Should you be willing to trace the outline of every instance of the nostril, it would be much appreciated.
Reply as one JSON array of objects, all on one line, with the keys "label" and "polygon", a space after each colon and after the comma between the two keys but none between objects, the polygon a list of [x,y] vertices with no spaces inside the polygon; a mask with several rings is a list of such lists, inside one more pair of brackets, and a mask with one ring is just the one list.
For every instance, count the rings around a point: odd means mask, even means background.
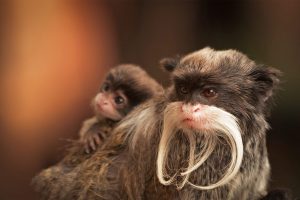
[{"label": "nostril", "polygon": [[200,108],[197,108],[193,111],[195,112],[199,112],[200,110]]},{"label": "nostril", "polygon": [[187,112],[187,108],[186,105],[182,105],[181,108],[182,113],[183,112]]},{"label": "nostril", "polygon": [[189,114],[188,113],[192,114],[193,113],[197,113],[202,111],[203,110],[203,106],[198,104],[196,105],[187,104],[187,105],[185,104],[183,105],[182,105],[180,109],[181,109],[181,112],[185,113]]},{"label": "nostril", "polygon": [[193,111],[194,113],[199,112],[202,110],[202,106],[200,105],[196,105],[195,107],[194,105]]}]

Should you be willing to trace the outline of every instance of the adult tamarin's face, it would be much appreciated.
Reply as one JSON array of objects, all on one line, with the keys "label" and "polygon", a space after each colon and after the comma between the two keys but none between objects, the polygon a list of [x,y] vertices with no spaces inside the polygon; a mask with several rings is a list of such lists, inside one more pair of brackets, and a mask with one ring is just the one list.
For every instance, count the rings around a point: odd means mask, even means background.
[{"label": "adult tamarin's face", "polygon": [[[209,48],[206,48],[199,51],[189,54],[178,61],[170,59],[164,59],[161,63],[168,71],[172,71],[172,79],[173,83],[168,92],[170,102],[167,106],[164,113],[164,125],[158,153],[157,168],[158,177],[161,183],[167,185],[175,183],[179,189],[187,183],[199,189],[212,189],[228,183],[237,173],[241,164],[243,155],[243,150],[242,135],[246,133],[241,131],[239,124],[243,120],[250,123],[251,116],[255,113],[264,115],[266,111],[265,108],[269,102],[273,88],[278,82],[277,76],[279,72],[275,69],[258,66],[251,60],[241,53],[233,50],[221,51],[216,51]],[[189,176],[197,170],[210,156],[219,140],[220,137],[224,139],[230,148],[231,154],[231,159],[230,163],[224,163],[224,167],[228,166],[222,178],[218,181],[205,186],[197,186],[189,182]],[[168,174],[169,162],[168,157],[170,144],[174,136],[178,132],[183,133],[189,141],[189,158],[180,158],[187,160],[186,165],[179,169],[176,174]],[[196,142],[196,138],[199,134],[204,138],[199,145]],[[201,148],[197,147],[201,144]]]}]

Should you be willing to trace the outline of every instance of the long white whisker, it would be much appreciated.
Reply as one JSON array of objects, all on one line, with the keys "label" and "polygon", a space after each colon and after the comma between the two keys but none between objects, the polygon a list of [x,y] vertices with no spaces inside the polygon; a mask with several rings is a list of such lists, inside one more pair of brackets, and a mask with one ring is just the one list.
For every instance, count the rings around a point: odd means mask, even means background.
[{"label": "long white whisker", "polygon": [[[176,183],[178,189],[183,188],[187,183],[197,189],[208,190],[216,188],[228,183],[238,172],[243,158],[243,146],[240,129],[238,125],[237,120],[233,115],[219,108],[212,106],[207,107],[202,113],[205,117],[205,121],[201,121],[199,117],[199,132],[195,130],[184,130],[183,132],[187,137],[189,144],[189,151],[188,166],[185,171],[182,172],[178,175],[176,172],[173,176],[168,175],[166,168],[171,140],[181,127],[182,121],[180,110],[181,103],[177,102],[168,105],[164,113],[164,122],[163,129],[158,151],[157,164],[157,175],[160,182],[165,185],[169,185],[175,182],[175,177],[181,175],[182,179],[180,183]],[[197,185],[189,181],[190,176],[202,165],[207,161],[219,142],[218,136],[223,137],[226,143],[230,146],[231,160],[226,171],[217,182],[206,185]],[[197,145],[196,140],[197,134],[201,134],[205,138],[200,142],[204,145],[200,149],[198,156],[195,151]]]}]

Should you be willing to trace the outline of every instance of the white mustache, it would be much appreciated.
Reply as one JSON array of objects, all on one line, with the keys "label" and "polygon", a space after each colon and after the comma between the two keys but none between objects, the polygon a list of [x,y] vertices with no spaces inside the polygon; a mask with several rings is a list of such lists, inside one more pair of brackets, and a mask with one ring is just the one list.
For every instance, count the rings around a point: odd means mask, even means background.
[{"label": "white mustache", "polygon": [[[181,110],[182,106],[182,102],[174,102],[167,106],[164,112],[164,116],[163,129],[158,151],[157,164],[157,175],[160,182],[164,185],[176,184],[178,189],[183,188],[187,183],[197,189],[204,190],[208,190],[213,189],[228,183],[238,173],[243,157],[243,146],[240,129],[236,118],[231,114],[219,108],[212,106],[207,106],[200,112],[202,112],[201,116],[205,118],[206,128],[197,130],[195,130],[184,128],[182,122],[184,118]],[[231,160],[229,166],[220,180],[209,185],[196,185],[190,182],[189,179],[190,175],[202,165],[209,157],[215,148],[218,142],[218,137],[222,137],[229,144],[231,152]],[[189,152],[188,165],[187,169],[179,174],[177,173],[170,175],[166,171],[168,161],[168,157],[171,141],[175,134],[181,129],[184,134],[186,135],[189,142]],[[204,138],[201,150],[198,154],[195,153],[196,147],[196,138],[200,133]],[[182,176],[182,182],[176,183],[175,176]],[[193,120],[197,122],[197,118]],[[181,159],[187,159],[186,157]],[[201,120],[199,119],[199,124]]]}]

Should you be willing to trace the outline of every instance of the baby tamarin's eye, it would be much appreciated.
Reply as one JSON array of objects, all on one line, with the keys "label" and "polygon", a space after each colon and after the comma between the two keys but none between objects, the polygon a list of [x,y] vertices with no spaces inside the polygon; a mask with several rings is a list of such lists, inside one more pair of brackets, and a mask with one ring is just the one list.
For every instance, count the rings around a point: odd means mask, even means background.
[{"label": "baby tamarin's eye", "polygon": [[117,96],[117,98],[116,96],[114,100],[116,104],[122,104],[126,101],[125,100],[123,97],[119,96]]},{"label": "baby tamarin's eye", "polygon": [[103,83],[102,88],[103,91],[107,92],[110,88],[109,84],[107,83]]},{"label": "baby tamarin's eye", "polygon": [[202,91],[203,96],[205,96],[207,98],[211,98],[216,96],[217,95],[217,91],[216,93],[215,89],[211,88],[207,88]]},{"label": "baby tamarin's eye", "polygon": [[185,86],[181,85],[180,87],[179,85],[179,92],[182,94],[187,94],[188,92],[188,88]]}]

